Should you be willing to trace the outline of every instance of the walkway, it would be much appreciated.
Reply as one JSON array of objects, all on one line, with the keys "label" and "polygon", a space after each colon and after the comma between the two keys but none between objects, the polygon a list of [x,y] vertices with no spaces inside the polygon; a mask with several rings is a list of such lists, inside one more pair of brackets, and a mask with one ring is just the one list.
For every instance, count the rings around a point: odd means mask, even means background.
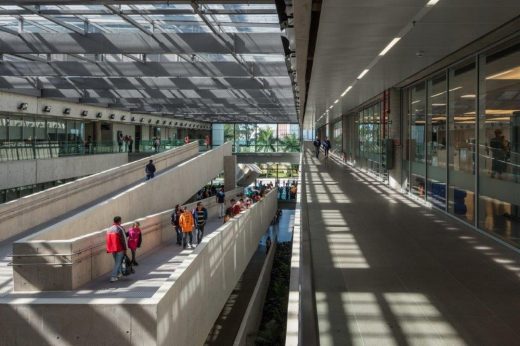
[{"label": "walkway", "polygon": [[[41,224],[13,237],[0,241],[0,298],[12,291],[12,274],[13,276],[12,267],[7,264],[11,262],[12,246],[13,242],[21,239],[75,215],[80,212],[114,197],[125,191],[129,190],[138,185],[142,184],[144,180],[144,173],[143,178],[139,180],[96,199],[81,206],[68,211],[58,217]],[[165,174],[185,162],[193,158],[194,157],[190,157],[185,160],[183,160],[167,169],[159,171],[156,177],[160,175]]]},{"label": "walkway", "polygon": [[[110,272],[77,290],[71,291],[44,292],[36,293],[12,293],[10,289],[8,292],[4,291],[0,298],[6,298],[10,299],[17,298],[104,298],[151,298],[173,273],[183,260],[192,253],[195,248],[191,249],[189,246],[183,251],[182,246],[176,245],[174,240],[170,243],[159,247],[142,256],[137,253],[137,260],[140,265],[135,267],[136,273],[113,283],[109,282]],[[222,225],[222,220],[217,219],[207,221],[204,237],[210,234]],[[196,242],[195,233],[194,231],[194,242]]]},{"label": "walkway", "polygon": [[518,345],[520,338],[520,257],[517,253],[441,213],[419,205],[374,179],[351,169],[322,158],[318,162],[308,150],[304,158],[304,168],[312,253],[314,284],[320,343],[328,345]]}]

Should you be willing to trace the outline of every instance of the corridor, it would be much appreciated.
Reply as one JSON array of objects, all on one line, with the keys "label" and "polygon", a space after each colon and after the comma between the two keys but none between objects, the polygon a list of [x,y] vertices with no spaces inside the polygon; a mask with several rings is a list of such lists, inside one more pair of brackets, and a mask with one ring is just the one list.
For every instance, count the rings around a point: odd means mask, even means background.
[{"label": "corridor", "polygon": [[308,223],[310,231],[314,291],[320,345],[516,345],[520,339],[520,256],[514,251],[437,211],[418,204],[370,176],[321,156],[318,161],[311,151],[307,150],[304,157],[304,168]]}]

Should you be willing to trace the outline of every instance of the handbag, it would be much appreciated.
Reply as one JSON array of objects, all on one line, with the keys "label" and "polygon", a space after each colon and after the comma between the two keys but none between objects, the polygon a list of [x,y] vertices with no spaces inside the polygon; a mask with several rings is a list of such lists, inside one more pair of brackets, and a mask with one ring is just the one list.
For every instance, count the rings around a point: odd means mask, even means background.
[{"label": "handbag", "polygon": [[135,271],[133,268],[131,261],[127,255],[125,253],[121,266],[121,272],[123,276],[128,276],[136,272]]}]

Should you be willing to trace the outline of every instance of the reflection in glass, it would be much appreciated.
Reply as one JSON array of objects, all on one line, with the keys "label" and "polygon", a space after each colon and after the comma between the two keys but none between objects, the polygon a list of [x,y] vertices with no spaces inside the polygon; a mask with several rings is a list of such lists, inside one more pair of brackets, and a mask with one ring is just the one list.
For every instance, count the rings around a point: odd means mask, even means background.
[{"label": "reflection in glass", "polygon": [[482,92],[480,96],[485,98],[485,109],[480,110],[479,125],[479,227],[499,235],[508,241],[520,245],[520,91],[520,43],[509,48],[491,53],[481,60],[481,67],[482,75],[478,77]]},{"label": "reflection in glass", "polygon": [[427,197],[430,202],[440,208],[445,210],[446,202],[446,162],[447,158],[446,145],[446,124],[447,120],[446,113],[447,102],[446,87],[446,77],[444,73],[443,74],[428,80],[428,92],[427,133],[427,175],[428,179],[427,190]]},{"label": "reflection in glass", "polygon": [[475,62],[471,61],[449,70],[449,141],[450,145],[449,154],[449,179],[450,185],[448,194],[449,198],[448,211],[452,214],[472,224],[474,223],[475,203],[474,189],[475,181],[475,130],[476,88],[477,79],[476,75]]},{"label": "reflection in glass", "polygon": [[410,141],[409,145],[411,166],[411,179],[410,184],[412,193],[422,198],[425,197],[425,117],[426,110],[425,103],[425,83],[421,82],[410,89],[409,104],[410,130]]},{"label": "reflection in glass", "polygon": [[21,117],[11,116],[9,116],[8,126],[9,136],[9,141],[12,142],[20,141],[24,138],[22,136],[23,122]]}]

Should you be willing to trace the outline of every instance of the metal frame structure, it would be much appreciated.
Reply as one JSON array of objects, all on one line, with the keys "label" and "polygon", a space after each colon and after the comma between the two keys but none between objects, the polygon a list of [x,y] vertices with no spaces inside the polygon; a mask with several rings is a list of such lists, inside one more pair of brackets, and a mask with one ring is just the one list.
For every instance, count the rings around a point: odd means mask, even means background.
[{"label": "metal frame structure", "polygon": [[278,16],[274,0],[255,0],[127,1],[96,0],[92,1],[61,0],[7,0],[0,3],[0,90],[115,108],[133,112],[154,114],[213,122],[278,122],[291,123],[297,121],[292,81],[288,71]]}]

